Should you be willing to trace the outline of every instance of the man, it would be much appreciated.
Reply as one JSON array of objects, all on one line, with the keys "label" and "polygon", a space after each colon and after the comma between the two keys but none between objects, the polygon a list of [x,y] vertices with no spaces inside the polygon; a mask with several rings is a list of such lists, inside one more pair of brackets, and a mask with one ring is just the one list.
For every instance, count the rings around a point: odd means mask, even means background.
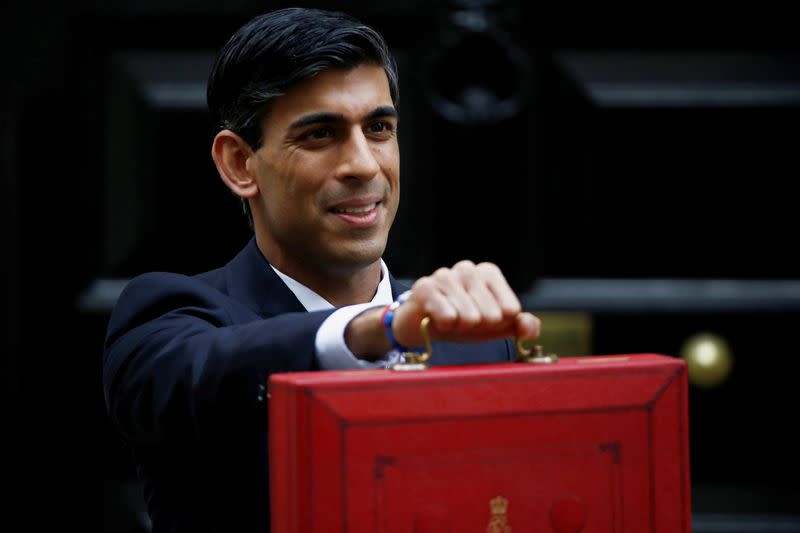
[{"label": "man", "polygon": [[400,358],[405,347],[422,345],[419,323],[427,315],[436,341],[470,343],[438,345],[436,364],[459,364],[509,360],[514,356],[508,337],[536,338],[540,324],[532,314],[524,313],[497,266],[464,261],[416,281],[410,292],[393,279],[381,259],[399,200],[399,158],[397,138],[397,73],[384,41],[376,32],[344,14],[292,8],[257,17],[237,31],[221,51],[208,81],[209,108],[221,127],[212,144],[212,155],[223,182],[244,201],[255,237],[230,263],[220,269],[191,277],[167,273],[148,273],[132,280],[121,295],[109,323],[104,358],[104,387],[110,414],[134,450],[154,531],[269,531],[266,380],[273,372],[386,366]]}]

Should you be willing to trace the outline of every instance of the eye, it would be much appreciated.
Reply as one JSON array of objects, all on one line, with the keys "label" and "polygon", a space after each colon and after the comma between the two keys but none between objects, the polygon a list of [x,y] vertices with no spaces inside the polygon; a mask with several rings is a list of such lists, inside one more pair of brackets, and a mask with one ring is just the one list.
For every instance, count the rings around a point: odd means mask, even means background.
[{"label": "eye", "polygon": [[321,140],[329,137],[333,137],[334,133],[333,129],[328,126],[324,126],[317,128],[313,129],[303,134],[302,138],[312,140]]},{"label": "eye", "polygon": [[394,124],[388,121],[376,121],[378,122],[371,123],[368,127],[368,132],[375,134],[387,134],[391,133],[394,129]]}]

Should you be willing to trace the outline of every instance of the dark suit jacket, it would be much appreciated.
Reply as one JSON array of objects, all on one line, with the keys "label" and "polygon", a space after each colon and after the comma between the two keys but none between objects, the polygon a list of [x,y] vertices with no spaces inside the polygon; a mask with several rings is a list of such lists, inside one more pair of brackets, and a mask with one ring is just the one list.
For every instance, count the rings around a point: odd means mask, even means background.
[{"label": "dark suit jacket", "polygon": [[[107,332],[103,364],[104,391],[110,415],[133,450],[155,532],[268,532],[269,526],[268,459],[266,382],[272,372],[316,370],[314,342],[318,327],[333,311],[307,312],[264,259],[253,240],[224,268],[190,277],[171,273],[148,273],[135,278],[126,287],[113,310]],[[509,342],[499,341],[480,345],[435,344],[434,364],[460,364],[510,360],[513,352]],[[407,288],[391,279],[394,297]]]}]

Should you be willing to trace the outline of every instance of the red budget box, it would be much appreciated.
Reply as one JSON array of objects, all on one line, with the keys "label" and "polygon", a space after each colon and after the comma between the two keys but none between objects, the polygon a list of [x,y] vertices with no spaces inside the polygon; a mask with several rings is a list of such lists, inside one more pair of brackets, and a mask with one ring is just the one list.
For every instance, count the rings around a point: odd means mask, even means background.
[{"label": "red budget box", "polygon": [[272,533],[326,532],[415,533],[438,531],[504,533],[528,531],[565,533],[690,532],[691,526],[686,366],[682,360],[664,355],[639,354],[566,358],[545,365],[517,363],[438,367],[416,372],[373,370],[287,373],[273,375],[269,382],[269,431]]}]

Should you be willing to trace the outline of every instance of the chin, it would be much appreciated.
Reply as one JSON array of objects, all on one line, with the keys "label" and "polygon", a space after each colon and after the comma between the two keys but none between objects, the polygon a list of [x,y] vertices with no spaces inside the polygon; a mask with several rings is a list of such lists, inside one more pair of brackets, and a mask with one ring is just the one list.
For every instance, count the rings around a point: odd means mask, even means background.
[{"label": "chin", "polygon": [[385,250],[385,242],[373,242],[366,243],[358,243],[338,249],[336,255],[337,256],[336,263],[340,265],[344,268],[353,271],[368,267],[380,259]]}]

